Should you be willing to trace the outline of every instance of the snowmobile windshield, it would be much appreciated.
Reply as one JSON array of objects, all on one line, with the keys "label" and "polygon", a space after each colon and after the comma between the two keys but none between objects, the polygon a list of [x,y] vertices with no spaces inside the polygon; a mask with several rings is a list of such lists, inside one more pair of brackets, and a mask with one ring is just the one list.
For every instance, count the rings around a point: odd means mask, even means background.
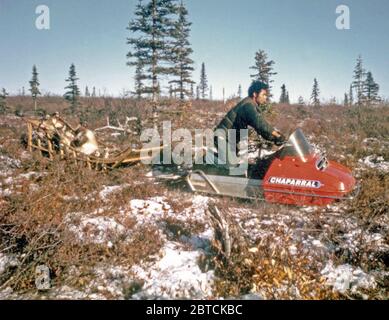
[{"label": "snowmobile windshield", "polygon": [[308,141],[300,128],[298,128],[289,138],[287,142],[284,146],[282,150],[280,155],[281,157],[282,158],[286,156],[296,156],[300,158],[303,162],[307,162],[307,156],[313,153],[314,152],[312,147]]}]

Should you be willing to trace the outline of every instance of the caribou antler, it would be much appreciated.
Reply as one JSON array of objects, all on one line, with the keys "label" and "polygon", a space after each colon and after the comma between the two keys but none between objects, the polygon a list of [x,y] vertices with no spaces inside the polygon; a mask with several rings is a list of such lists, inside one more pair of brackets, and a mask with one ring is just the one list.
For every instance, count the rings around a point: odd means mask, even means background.
[{"label": "caribou antler", "polygon": [[116,120],[119,126],[113,126],[110,124],[110,120],[108,116],[106,119],[107,120],[107,124],[106,126],[95,129],[94,131],[100,131],[109,129],[113,130],[118,131],[129,133],[133,133],[133,131],[132,130],[128,128],[128,122],[133,121],[137,121],[138,119],[134,117],[130,118],[126,117],[126,121],[124,125],[121,124],[118,119]]}]

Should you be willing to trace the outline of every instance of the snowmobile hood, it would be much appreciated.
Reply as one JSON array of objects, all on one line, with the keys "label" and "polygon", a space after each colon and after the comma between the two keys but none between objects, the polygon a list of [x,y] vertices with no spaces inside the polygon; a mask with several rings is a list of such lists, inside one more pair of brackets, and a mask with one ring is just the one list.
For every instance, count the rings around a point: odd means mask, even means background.
[{"label": "snowmobile hood", "polygon": [[356,184],[356,179],[352,176],[352,172],[349,169],[342,165],[338,163],[333,161],[329,161],[329,163],[326,169],[322,171],[323,178],[327,181],[327,185],[325,189],[329,191],[339,192],[347,194],[353,190]]}]

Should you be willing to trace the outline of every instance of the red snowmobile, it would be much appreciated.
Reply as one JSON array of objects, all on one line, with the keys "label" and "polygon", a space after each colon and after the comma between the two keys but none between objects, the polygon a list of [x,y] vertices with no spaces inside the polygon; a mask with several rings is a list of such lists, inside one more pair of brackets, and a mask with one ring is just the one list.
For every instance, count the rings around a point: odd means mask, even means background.
[{"label": "red snowmobile", "polygon": [[215,165],[196,165],[186,174],[186,181],[193,192],[205,193],[251,199],[261,199],[268,202],[286,204],[297,205],[324,206],[338,200],[354,198],[358,190],[356,182],[349,169],[333,161],[329,161],[324,153],[315,151],[304,135],[301,129],[297,129],[289,138],[287,142],[278,150],[269,156],[249,166],[246,176],[240,177],[228,175]]}]

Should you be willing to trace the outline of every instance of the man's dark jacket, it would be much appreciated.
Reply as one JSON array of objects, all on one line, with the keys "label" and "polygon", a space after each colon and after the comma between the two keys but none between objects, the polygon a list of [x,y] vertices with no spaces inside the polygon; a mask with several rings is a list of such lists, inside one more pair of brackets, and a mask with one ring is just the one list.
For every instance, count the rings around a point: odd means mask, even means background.
[{"label": "man's dark jacket", "polygon": [[240,139],[239,129],[247,129],[248,126],[251,126],[257,133],[267,140],[274,141],[274,137],[271,133],[275,130],[270,124],[266,122],[262,115],[262,112],[259,106],[249,97],[247,97],[240,102],[233,108],[229,111],[216,128],[217,129],[222,129],[226,130],[231,129],[236,129],[237,143],[238,145]]}]

